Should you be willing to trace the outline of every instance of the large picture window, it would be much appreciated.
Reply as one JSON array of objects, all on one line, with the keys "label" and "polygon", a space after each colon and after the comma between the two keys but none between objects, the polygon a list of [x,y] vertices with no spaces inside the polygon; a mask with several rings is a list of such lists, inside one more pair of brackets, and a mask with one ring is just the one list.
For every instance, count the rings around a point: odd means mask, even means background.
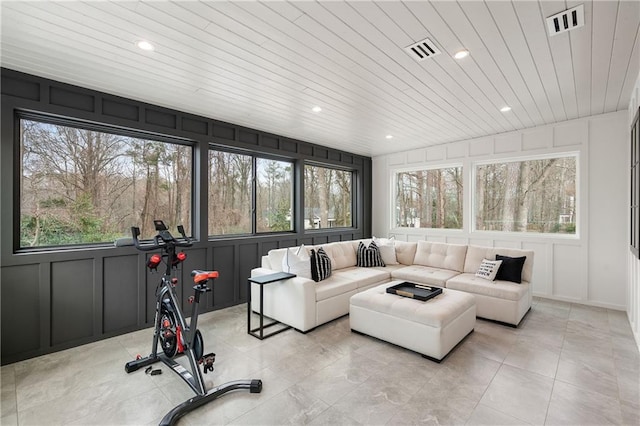
[{"label": "large picture window", "polygon": [[438,228],[461,229],[463,225],[463,206],[462,201],[463,187],[462,166],[401,172],[396,173],[395,181],[396,187],[394,217],[395,227]]},{"label": "large picture window", "polygon": [[293,188],[292,184],[293,178],[293,164],[288,162],[258,158],[256,159],[256,197],[257,213],[256,222],[257,232],[266,232],[289,231],[293,230],[292,211]]},{"label": "large picture window", "polygon": [[[292,213],[293,187],[293,163],[257,157],[250,155],[222,151],[210,149],[209,154],[209,172],[208,225],[209,235],[247,234],[268,232],[289,231],[293,230]],[[252,224],[255,211],[256,231]],[[255,175],[255,194],[252,183]],[[255,210],[253,209],[255,196]]]},{"label": "large picture window", "polygon": [[477,165],[475,169],[475,230],[493,231],[576,234],[576,196],[577,154],[550,158],[504,162]]},{"label": "large picture window", "polygon": [[190,233],[192,198],[192,147],[179,144],[127,136],[70,125],[62,125],[27,119],[20,119],[21,176],[20,183],[20,248],[111,242],[122,236],[130,236],[130,226],[140,226],[143,238],[154,236],[153,219],[163,219],[171,228],[182,223]]},{"label": "large picture window", "polygon": [[305,229],[311,229],[353,226],[352,211],[353,200],[352,183],[353,172],[312,165],[305,165],[304,172],[304,198],[305,202],[304,213],[304,223]]},{"label": "large picture window", "polygon": [[252,190],[253,160],[251,156],[215,150],[209,150],[209,186],[208,209],[208,231],[210,235],[247,234],[252,233]]}]

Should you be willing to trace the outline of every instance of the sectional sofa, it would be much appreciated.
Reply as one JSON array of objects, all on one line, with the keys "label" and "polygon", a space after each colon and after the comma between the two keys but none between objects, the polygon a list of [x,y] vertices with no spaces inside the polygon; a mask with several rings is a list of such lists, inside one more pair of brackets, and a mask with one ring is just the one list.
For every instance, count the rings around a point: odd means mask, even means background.
[{"label": "sectional sofa", "polygon": [[[270,274],[288,269],[290,257],[295,252],[303,257],[321,246],[331,260],[332,274],[327,278],[318,282],[301,275],[264,286],[264,314],[302,332],[307,332],[320,325],[349,313],[349,299],[355,294],[370,288],[395,280],[403,280],[415,283],[444,287],[473,294],[476,300],[477,316],[483,318],[517,326],[531,306],[532,298],[531,285],[534,251],[506,248],[494,248],[423,241],[405,242],[391,240],[377,240],[386,258],[385,267],[357,267],[357,250],[360,242],[368,246],[372,240],[365,239],[294,248],[271,249],[267,255],[262,257],[261,267],[251,270],[252,277]],[[498,280],[491,281],[475,275],[484,259],[495,260],[497,255],[512,257],[526,257],[521,274],[521,283]],[[251,290],[253,311],[258,312],[259,285],[253,284]]]}]

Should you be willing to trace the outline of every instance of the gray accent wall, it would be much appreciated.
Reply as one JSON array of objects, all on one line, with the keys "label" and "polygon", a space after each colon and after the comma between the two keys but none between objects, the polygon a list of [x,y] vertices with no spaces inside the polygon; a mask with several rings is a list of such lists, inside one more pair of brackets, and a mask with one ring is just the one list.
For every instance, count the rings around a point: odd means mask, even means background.
[{"label": "gray accent wall", "polygon": [[[132,247],[96,246],[71,250],[67,249],[19,251],[18,244],[20,159],[17,113],[26,112],[83,121],[130,130],[186,139],[193,142],[195,154],[193,235],[199,241],[187,251],[187,260],[181,265],[179,294],[186,316],[192,312],[187,300],[192,293],[190,274],[191,269],[216,269],[221,277],[214,282],[214,290],[201,300],[201,311],[206,312],[247,302],[247,281],[251,269],[259,265],[261,256],[271,249],[299,244],[316,244],[369,237],[371,233],[371,158],[149,104],[1,68],[0,151],[1,190],[0,195],[0,259],[1,361],[2,365],[152,326],[155,304],[155,287],[160,275],[145,270],[147,254],[138,252]],[[210,144],[295,160],[295,177],[302,179],[304,161],[356,170],[357,177],[354,188],[354,227],[307,231],[299,228],[288,233],[209,239],[207,233],[207,152]],[[303,223],[303,190],[298,179],[295,188],[295,208],[298,227]]]}]

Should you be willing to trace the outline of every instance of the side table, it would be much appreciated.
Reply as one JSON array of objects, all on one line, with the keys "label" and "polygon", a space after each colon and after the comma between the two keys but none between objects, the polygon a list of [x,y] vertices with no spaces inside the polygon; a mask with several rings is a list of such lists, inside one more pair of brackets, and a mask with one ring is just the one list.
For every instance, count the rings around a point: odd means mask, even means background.
[{"label": "side table", "polygon": [[[291,327],[274,320],[274,321],[268,324],[264,324],[263,290],[265,285],[295,277],[295,274],[284,272],[275,273],[248,278],[248,302],[247,333],[261,340],[287,330],[291,328]],[[251,327],[251,315],[252,311],[251,304],[251,284],[254,283],[260,285],[260,302],[259,300],[260,310],[259,314],[260,320],[260,326],[253,329]],[[285,327],[266,335],[264,333],[264,329],[278,324],[286,325]]]}]

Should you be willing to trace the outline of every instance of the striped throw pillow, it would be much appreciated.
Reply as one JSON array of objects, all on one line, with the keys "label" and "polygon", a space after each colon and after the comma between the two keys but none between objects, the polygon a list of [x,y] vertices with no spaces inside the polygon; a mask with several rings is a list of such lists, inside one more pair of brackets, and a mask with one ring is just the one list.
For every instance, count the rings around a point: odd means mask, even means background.
[{"label": "striped throw pillow", "polygon": [[357,261],[356,266],[365,267],[386,266],[384,262],[381,257],[379,248],[376,243],[372,241],[367,248],[362,242],[359,243],[357,251]]},{"label": "striped throw pillow", "polygon": [[332,271],[331,266],[331,260],[322,247],[320,247],[317,251],[312,248],[310,257],[311,259],[311,273],[312,279],[316,282],[322,281],[330,276]]}]

